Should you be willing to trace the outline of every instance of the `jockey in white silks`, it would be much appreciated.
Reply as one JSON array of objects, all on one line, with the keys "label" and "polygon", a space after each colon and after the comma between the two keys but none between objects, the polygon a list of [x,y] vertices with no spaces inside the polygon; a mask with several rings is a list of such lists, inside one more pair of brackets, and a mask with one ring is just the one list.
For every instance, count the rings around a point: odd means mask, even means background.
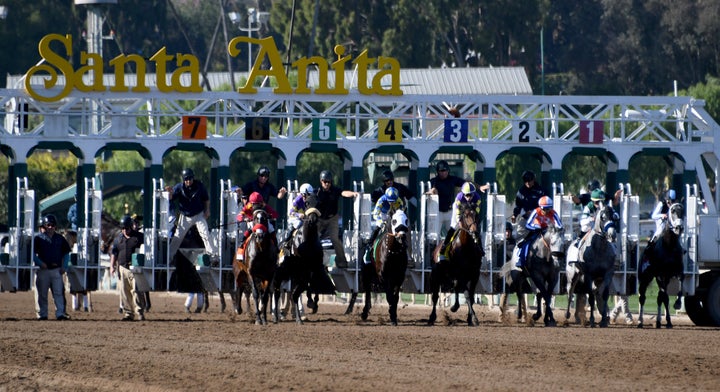
[{"label": "jockey in white silks", "polygon": [[676,203],[676,191],[672,189],[667,191],[666,198],[664,201],[662,200],[657,203],[656,206],[651,215],[651,218],[655,221],[656,229],[654,234],[648,245],[656,240],[661,234],[665,227],[667,223],[669,210],[672,204]]}]

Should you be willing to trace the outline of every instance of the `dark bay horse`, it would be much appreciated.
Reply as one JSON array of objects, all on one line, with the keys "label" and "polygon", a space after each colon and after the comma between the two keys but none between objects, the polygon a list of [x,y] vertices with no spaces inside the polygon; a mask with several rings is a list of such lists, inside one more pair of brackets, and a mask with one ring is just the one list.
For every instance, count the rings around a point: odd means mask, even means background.
[{"label": "dark bay horse", "polygon": [[430,283],[433,307],[427,323],[432,326],[437,319],[436,310],[440,289],[443,284],[450,284],[455,295],[455,302],[450,310],[455,313],[459,307],[459,293],[464,291],[466,302],[468,307],[467,322],[469,326],[478,326],[479,322],[473,308],[476,288],[480,274],[480,269],[484,253],[477,225],[477,215],[473,207],[465,204],[461,212],[455,236],[449,246],[449,258],[443,262],[438,262],[439,250],[441,245],[435,250],[433,259],[434,265],[430,277]]},{"label": "dark bay horse", "polygon": [[[616,250],[614,242],[616,237],[616,214],[611,205],[604,205],[596,213],[593,229],[584,236],[580,243],[578,251],[578,262],[568,262],[566,268],[568,299],[574,294],[588,294],[589,303],[591,311],[589,320],[591,328],[596,326],[594,315],[597,301],[597,308],[601,316],[600,327],[605,327],[609,326],[608,300],[614,269],[616,254]],[[571,300],[568,300],[568,305],[565,316],[569,320]],[[586,320],[580,320],[583,324]]]},{"label": "dark bay horse", "polygon": [[[397,307],[400,296],[400,290],[405,278],[407,266],[407,255],[410,238],[408,219],[404,211],[400,210],[394,212],[387,225],[387,230],[379,235],[376,244],[371,252],[371,262],[362,266],[362,282],[364,290],[365,303],[361,315],[362,320],[367,320],[372,305],[371,300],[373,282],[383,286],[389,308],[388,310],[391,324],[396,326],[398,322],[397,317]],[[354,304],[350,303],[349,309]]]},{"label": "dark bay horse", "polygon": [[[290,248],[279,267],[275,278],[276,296],[280,295],[279,288],[282,281],[291,281],[291,287],[290,294],[293,314],[297,323],[303,324],[299,303],[302,293],[307,290],[322,291],[329,291],[334,293],[335,288],[325,270],[323,262],[323,251],[318,231],[318,220],[321,212],[312,206],[306,210],[302,226],[296,231],[291,240]],[[317,309],[316,301],[313,307],[309,306],[313,311]],[[320,283],[324,288],[320,288]]]},{"label": "dark bay horse", "polygon": [[661,328],[661,312],[663,304],[665,309],[666,328],[673,328],[669,309],[669,297],[667,291],[668,284],[674,278],[678,278],[680,287],[677,299],[674,304],[675,310],[680,309],[683,292],[684,269],[683,262],[683,249],[680,242],[680,237],[683,231],[684,208],[681,204],[676,203],[670,206],[663,231],[650,249],[646,248],[639,273],[639,298],[640,308],[638,328],[643,328],[643,318],[647,287],[654,278],[658,286],[656,328]]},{"label": "dark bay horse", "polygon": [[[510,292],[515,292],[521,295],[522,291],[523,280],[529,279],[538,291],[538,301],[537,312],[533,315],[532,320],[537,322],[542,316],[541,300],[545,302],[545,313],[543,321],[545,326],[552,327],[557,325],[551,306],[553,291],[557,283],[561,259],[564,258],[564,230],[552,225],[546,228],[541,235],[536,236],[529,246],[526,262],[526,268],[521,271],[517,279],[514,274],[514,267],[517,260],[517,255],[502,267],[502,272],[506,279]],[[500,303],[501,317],[505,314],[506,300]],[[523,301],[519,301],[519,307],[524,305]],[[527,322],[532,323],[528,317]]]},{"label": "dark bay horse", "polygon": [[[263,210],[255,210],[253,214],[253,224],[252,231],[245,245],[244,259],[249,283],[251,287],[255,304],[256,325],[266,325],[268,301],[273,288],[272,284],[277,266],[278,249],[268,231],[268,213]],[[273,322],[277,323],[279,319],[277,312],[278,306],[277,301],[274,307]],[[237,297],[239,303],[241,296],[239,291]],[[242,286],[238,284],[238,291]]]}]

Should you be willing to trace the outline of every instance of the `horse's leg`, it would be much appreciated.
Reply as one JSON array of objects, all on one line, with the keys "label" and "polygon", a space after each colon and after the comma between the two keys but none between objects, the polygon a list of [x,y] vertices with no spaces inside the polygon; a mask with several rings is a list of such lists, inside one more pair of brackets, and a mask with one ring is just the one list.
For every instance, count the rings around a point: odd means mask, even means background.
[{"label": "horse's leg", "polygon": [[459,303],[459,294],[461,289],[459,284],[456,284],[456,285],[454,289],[454,296],[455,300],[453,304],[450,309],[454,314],[459,308],[460,304]]},{"label": "horse's leg", "polygon": [[647,269],[639,274],[639,285],[638,289],[639,297],[639,303],[638,328],[643,328],[644,311],[644,307],[646,299],[646,291],[652,279],[652,275]]},{"label": "horse's leg", "polygon": [[260,317],[261,308],[260,293],[260,283],[255,281],[252,277],[250,279],[252,287],[253,298],[255,302],[255,312],[256,318],[255,325],[262,325],[262,321]]},{"label": "horse's leg", "polygon": [[498,321],[502,323],[503,322],[505,321],[505,314],[508,296],[509,295],[505,293],[507,292],[503,292],[500,296],[499,301],[499,307],[500,313]]},{"label": "horse's leg", "polygon": [[393,283],[390,283],[388,278],[385,285],[386,287],[385,292],[388,304],[388,311],[391,325],[396,326],[398,325],[397,316],[397,310],[399,299],[399,292],[400,288]]},{"label": "horse's leg", "polygon": [[672,324],[670,320],[669,303],[669,297],[667,293],[667,281],[657,281],[658,285],[657,305],[656,328],[661,328],[662,310],[664,305],[666,317],[667,328],[672,328]]},{"label": "horse's leg", "polygon": [[430,284],[432,299],[432,310],[428,320],[428,325],[434,325],[437,318],[436,310],[437,304],[439,297],[439,274],[436,268],[431,271],[430,280]]},{"label": "horse's leg", "polygon": [[203,300],[203,304],[202,306],[204,313],[207,313],[209,308],[209,297],[210,295],[208,291],[204,289],[203,288],[202,292],[204,296]]},{"label": "horse's leg", "polygon": [[477,282],[473,277],[473,280],[469,282],[468,286],[468,290],[466,293],[466,300],[468,308],[467,322],[469,326],[479,326],[479,321],[475,313],[473,308],[475,301],[475,289]]},{"label": "horse's leg", "polygon": [[224,294],[222,291],[218,290],[217,294],[218,294],[221,306],[221,313],[224,313],[226,309],[226,303],[225,299]]},{"label": "horse's leg", "polygon": [[542,301],[544,297],[543,290],[539,290],[539,292],[536,292],[535,296],[536,300],[536,311],[534,315],[532,316],[533,320],[538,321],[542,316]]},{"label": "horse's leg", "polygon": [[365,304],[362,311],[361,316],[363,321],[367,320],[371,306],[371,297],[372,291],[371,287],[372,283],[372,274],[375,274],[374,268],[375,268],[374,264],[364,264],[362,270],[362,277],[365,294]]},{"label": "horse's leg", "polygon": [[147,292],[144,292],[145,306],[145,312],[149,312],[151,308],[150,292],[149,291],[145,291]]},{"label": "horse's leg", "polygon": [[676,310],[680,310],[682,306],[683,289],[684,273],[684,272],[681,265],[680,273],[678,277],[679,285],[679,291],[675,302],[674,303],[673,308]]},{"label": "horse's leg", "polygon": [[[293,285],[291,293],[292,303],[292,307],[295,317],[297,324],[303,324],[302,316],[300,311],[299,302],[303,291],[305,286],[307,286],[307,282],[297,282],[297,285]],[[298,281],[300,279],[295,279]]]},{"label": "horse's leg", "polygon": [[590,307],[590,315],[589,319],[591,328],[595,328],[596,326],[595,319],[596,297],[596,291],[592,289],[591,285],[593,284],[591,282],[590,284],[586,284],[587,291],[589,292],[588,297],[588,299]]},{"label": "horse's leg", "polygon": [[279,286],[278,288],[273,280],[273,284],[271,286],[272,301],[273,305],[272,306],[272,320],[274,324],[278,324],[280,320],[279,311],[279,305],[280,293]]},{"label": "horse's leg", "polygon": [[356,291],[352,291],[348,302],[348,306],[344,314],[347,315],[352,313],[357,297],[358,292]]}]

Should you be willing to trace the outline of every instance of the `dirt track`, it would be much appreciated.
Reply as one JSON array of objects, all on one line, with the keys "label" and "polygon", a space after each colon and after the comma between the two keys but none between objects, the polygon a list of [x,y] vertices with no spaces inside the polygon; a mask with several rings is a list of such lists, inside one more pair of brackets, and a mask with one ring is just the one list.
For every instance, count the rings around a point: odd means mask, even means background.
[{"label": "dirt track", "polygon": [[676,317],[674,330],[651,328],[648,320],[644,330],[622,325],[592,329],[573,325],[555,328],[497,323],[498,311],[477,305],[482,324],[474,329],[464,325],[465,308],[447,317],[440,312],[441,325],[425,327],[429,306],[412,305],[399,310],[400,326],[388,326],[385,306],[374,307],[368,322],[360,321],[357,307],[354,315],[345,316],[341,305],[321,303],[320,310],[302,326],[286,321],[277,325],[255,326],[246,314],[239,316],[219,312],[217,297],[212,299],[210,313],[187,315],[182,310],[184,297],[177,294],[153,293],[153,307],[144,322],[119,322],[117,294],[95,293],[93,313],[71,312],[72,321],[35,321],[32,292],[0,293],[0,391],[33,390],[45,391],[144,390],[226,391],[231,390],[395,390],[432,391],[456,389],[546,391],[569,390],[669,390],[716,391],[720,385],[720,329],[693,327],[686,318]]}]

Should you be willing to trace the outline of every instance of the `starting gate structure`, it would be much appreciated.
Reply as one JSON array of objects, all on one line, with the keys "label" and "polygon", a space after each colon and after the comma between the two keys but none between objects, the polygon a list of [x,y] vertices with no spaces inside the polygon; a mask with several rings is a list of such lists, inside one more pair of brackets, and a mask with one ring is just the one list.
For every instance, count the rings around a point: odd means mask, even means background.
[{"label": "starting gate structure", "polygon": [[438,240],[436,197],[425,195],[430,169],[438,154],[462,154],[475,163],[472,179],[477,183],[490,183],[483,226],[486,255],[478,292],[497,293],[496,275],[509,205],[508,190],[497,190],[495,162],[506,154],[522,154],[536,158],[541,163],[540,183],[552,185],[556,205],[565,222],[574,222],[573,206],[562,185],[562,160],[569,154],[597,156],[608,162],[605,183],[624,189],[620,207],[623,223],[619,244],[618,272],[613,289],[632,293],[641,240],[638,199],[628,186],[630,159],[641,153],[666,156],[673,166],[673,188],[684,192],[688,214],[684,239],[687,248],[686,265],[690,287],[686,309],[696,323],[720,325],[720,215],[720,193],[715,192],[715,176],[706,174],[706,166],[714,173],[720,172],[720,128],[704,109],[704,102],[690,97],[650,97],[439,95],[369,96],[352,89],[347,95],[277,94],[267,87],[249,95],[235,92],[166,93],[155,90],[147,93],[71,91],[55,102],[36,100],[21,89],[1,89],[0,149],[9,160],[9,210],[7,242],[0,257],[0,284],[7,290],[30,289],[32,238],[36,231],[35,194],[27,179],[27,158],[37,149],[67,150],[78,158],[78,194],[87,195],[78,200],[82,246],[77,265],[88,288],[88,271],[103,268],[90,244],[100,236],[98,220],[103,206],[94,184],[83,179],[95,177],[95,158],[107,150],[136,150],[145,160],[144,194],[145,260],[143,272],[154,290],[167,289],[172,269],[167,256],[169,206],[164,192],[162,157],[173,149],[207,152],[212,162],[210,183],[212,235],[223,255],[218,266],[206,266],[212,279],[224,291],[238,234],[234,219],[238,206],[230,179],[230,157],[234,151],[268,151],[277,157],[278,183],[297,177],[297,159],[305,152],[335,153],[345,164],[337,183],[360,192],[363,196],[342,205],[343,240],[351,267],[346,270],[332,269],[338,289],[356,291],[360,246],[369,234],[370,195],[364,191],[364,160],[370,153],[401,154],[410,162],[409,184],[422,195],[417,216],[413,217],[413,263],[404,289],[424,293],[430,269],[429,250]]}]

